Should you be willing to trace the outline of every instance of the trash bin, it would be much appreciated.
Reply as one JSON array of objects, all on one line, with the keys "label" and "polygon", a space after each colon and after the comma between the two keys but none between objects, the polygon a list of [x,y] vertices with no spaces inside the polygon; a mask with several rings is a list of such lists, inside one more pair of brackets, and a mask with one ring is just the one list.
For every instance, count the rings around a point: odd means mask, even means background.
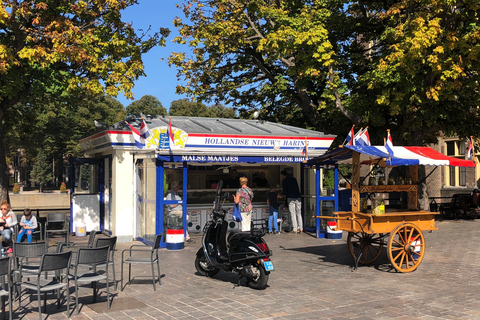
[{"label": "trash bin", "polygon": [[341,239],[342,237],[342,232],[341,230],[337,230],[337,222],[335,221],[327,221],[327,238],[330,239]]},{"label": "trash bin", "polygon": [[167,249],[172,250],[179,250],[184,248],[184,232],[183,228],[177,228],[171,228],[167,229],[166,240],[167,245]]},{"label": "trash bin", "polygon": [[78,237],[82,237],[86,236],[86,227],[85,223],[80,223],[80,224],[76,226],[75,233],[76,236]]}]

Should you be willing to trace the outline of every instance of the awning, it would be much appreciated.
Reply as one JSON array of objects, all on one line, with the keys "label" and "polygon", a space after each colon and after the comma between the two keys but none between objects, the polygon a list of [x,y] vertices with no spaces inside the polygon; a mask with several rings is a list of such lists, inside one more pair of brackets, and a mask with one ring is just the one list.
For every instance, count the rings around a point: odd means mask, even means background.
[{"label": "awning", "polygon": [[348,146],[346,145],[339,148],[307,161],[307,165],[329,165],[345,163],[351,163],[353,151],[359,152],[361,162],[367,162],[385,158],[387,166],[418,165],[446,166],[475,167],[475,162],[470,160],[465,160],[447,156],[429,147],[418,147],[414,146],[410,147],[396,146],[393,147],[394,156],[390,159],[388,152],[384,146]]}]

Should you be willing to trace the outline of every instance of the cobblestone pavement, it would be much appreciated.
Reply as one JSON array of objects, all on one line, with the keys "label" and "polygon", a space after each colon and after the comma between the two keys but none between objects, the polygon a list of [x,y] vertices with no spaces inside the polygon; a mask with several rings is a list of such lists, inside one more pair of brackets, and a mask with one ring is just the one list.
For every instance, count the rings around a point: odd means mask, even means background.
[{"label": "cobblestone pavement", "polygon": [[[194,266],[195,253],[200,246],[201,234],[191,236],[197,243],[187,244],[184,250],[173,251],[161,249],[161,284],[155,292],[149,277],[150,269],[146,266],[133,266],[134,281],[125,287],[124,291],[113,291],[113,302],[111,310],[106,309],[105,285],[100,285],[99,303],[92,303],[92,289],[85,285],[80,292],[80,313],[71,315],[74,319],[296,319],[480,319],[480,294],[479,275],[480,257],[478,247],[480,220],[454,220],[450,221],[437,221],[438,230],[424,234],[427,246],[423,262],[414,273],[398,273],[389,266],[386,249],[373,266],[360,266],[356,272],[352,271],[353,261],[348,252],[345,232],[342,240],[317,239],[307,233],[298,235],[285,233],[264,236],[274,253],[272,259],[276,270],[271,273],[267,289],[259,291],[246,287],[244,279],[237,287],[239,276],[221,272],[214,278],[208,278],[197,275]],[[21,310],[14,304],[14,317],[22,319],[38,319],[36,296],[25,294]],[[54,295],[47,302],[48,319],[64,319],[66,307],[58,309],[54,306]],[[119,281],[121,251],[132,243],[122,243],[117,245],[116,262],[116,276]]]}]

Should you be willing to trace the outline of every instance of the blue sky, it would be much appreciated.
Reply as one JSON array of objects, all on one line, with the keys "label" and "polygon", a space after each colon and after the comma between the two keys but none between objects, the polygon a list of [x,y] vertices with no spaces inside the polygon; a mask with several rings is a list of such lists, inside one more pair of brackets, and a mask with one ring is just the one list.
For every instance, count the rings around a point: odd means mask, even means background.
[{"label": "blue sky", "polygon": [[[172,42],[173,37],[178,34],[172,23],[176,16],[184,18],[183,13],[180,9],[176,8],[175,4],[182,2],[179,0],[139,0],[139,4],[128,8],[122,12],[122,20],[125,22],[132,22],[135,30],[142,29],[146,30],[151,25],[151,31],[157,31],[162,27],[168,28],[173,32],[167,40],[166,48],[157,47],[153,49],[143,57],[145,68],[146,77],[142,77],[135,82],[135,86],[133,90],[135,100],[139,100],[143,95],[151,95],[156,97],[162,104],[165,108],[169,109],[171,102],[186,97],[175,94],[175,87],[178,83],[176,76],[176,69],[169,67],[166,59],[172,51],[187,51],[189,47],[177,45]],[[119,95],[115,98],[122,103],[125,107],[130,104],[133,100],[128,100],[123,95]]]}]

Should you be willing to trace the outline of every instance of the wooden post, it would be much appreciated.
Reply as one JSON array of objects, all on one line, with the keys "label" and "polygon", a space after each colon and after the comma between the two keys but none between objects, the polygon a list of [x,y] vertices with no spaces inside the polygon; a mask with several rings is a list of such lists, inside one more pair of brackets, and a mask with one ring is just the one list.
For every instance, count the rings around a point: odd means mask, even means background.
[{"label": "wooden post", "polygon": [[412,181],[411,185],[415,186],[414,190],[409,191],[409,209],[412,210],[417,210],[417,206],[418,196],[417,192],[418,188],[417,183],[418,185],[418,165],[414,165],[416,166],[410,166],[410,176]]},{"label": "wooden post", "polygon": [[352,212],[357,213],[361,211],[360,202],[360,153],[353,151],[352,158]]}]

